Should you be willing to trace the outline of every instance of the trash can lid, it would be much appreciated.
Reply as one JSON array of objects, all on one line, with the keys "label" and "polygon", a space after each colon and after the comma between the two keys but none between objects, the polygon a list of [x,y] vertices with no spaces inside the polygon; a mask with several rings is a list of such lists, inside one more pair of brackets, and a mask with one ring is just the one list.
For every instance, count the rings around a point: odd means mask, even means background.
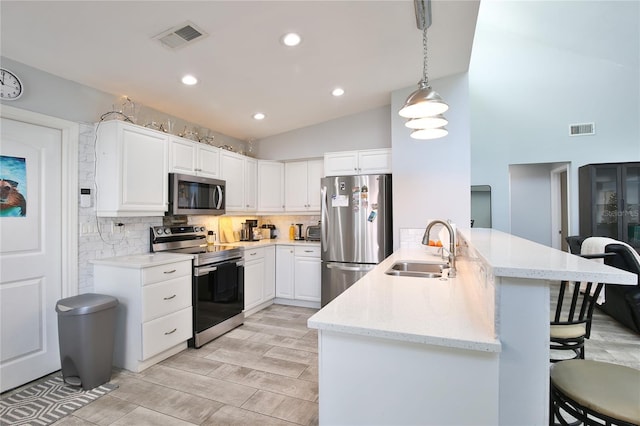
[{"label": "trash can lid", "polygon": [[118,303],[118,299],[108,295],[89,293],[79,295],[59,300],[56,305],[56,312],[62,315],[83,315],[92,313],[115,307]]}]

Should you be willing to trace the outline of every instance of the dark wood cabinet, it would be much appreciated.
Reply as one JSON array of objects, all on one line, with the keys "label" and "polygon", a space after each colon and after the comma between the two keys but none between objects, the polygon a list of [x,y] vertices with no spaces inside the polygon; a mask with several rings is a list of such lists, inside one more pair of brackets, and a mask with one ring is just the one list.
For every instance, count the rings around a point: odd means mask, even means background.
[{"label": "dark wood cabinet", "polygon": [[592,164],[579,167],[579,220],[580,236],[599,236],[608,237],[628,243],[637,250],[640,248],[640,162],[631,163],[614,163]]}]

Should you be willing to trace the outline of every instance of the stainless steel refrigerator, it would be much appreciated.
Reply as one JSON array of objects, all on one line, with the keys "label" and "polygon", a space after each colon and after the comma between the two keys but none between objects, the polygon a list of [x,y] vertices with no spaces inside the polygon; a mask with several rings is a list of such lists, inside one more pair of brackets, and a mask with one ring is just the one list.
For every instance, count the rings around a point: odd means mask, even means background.
[{"label": "stainless steel refrigerator", "polygon": [[326,177],[321,180],[321,231],[322,265],[321,305],[324,306],[336,297],[392,253],[392,230],[391,175],[365,175]]}]

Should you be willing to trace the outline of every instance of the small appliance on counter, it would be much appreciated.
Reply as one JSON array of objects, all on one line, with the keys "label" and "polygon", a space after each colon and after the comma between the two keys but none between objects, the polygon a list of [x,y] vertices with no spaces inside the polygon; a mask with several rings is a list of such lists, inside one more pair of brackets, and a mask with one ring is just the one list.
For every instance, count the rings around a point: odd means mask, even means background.
[{"label": "small appliance on counter", "polygon": [[320,222],[318,222],[318,225],[311,225],[306,228],[306,232],[305,239],[308,241],[320,241],[321,239],[321,229]]},{"label": "small appliance on counter", "polygon": [[277,231],[275,225],[271,224],[264,224],[261,226],[262,232],[262,238],[265,239],[273,239],[277,238]]},{"label": "small appliance on counter", "polygon": [[294,233],[294,240],[304,240],[303,234],[302,230],[303,224],[295,224]]},{"label": "small appliance on counter", "polygon": [[261,239],[261,234],[258,229],[257,220],[247,220],[241,224],[242,226],[240,238],[241,241],[255,241]]}]

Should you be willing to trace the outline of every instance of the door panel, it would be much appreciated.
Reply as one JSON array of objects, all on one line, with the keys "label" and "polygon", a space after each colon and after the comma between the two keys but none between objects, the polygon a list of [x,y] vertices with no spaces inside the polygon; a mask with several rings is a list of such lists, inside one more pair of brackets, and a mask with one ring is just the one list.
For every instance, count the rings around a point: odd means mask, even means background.
[{"label": "door panel", "polygon": [[0,211],[0,307],[2,324],[0,339],[1,354],[0,365],[0,381],[1,391],[13,388],[52,372],[60,368],[55,304],[62,296],[62,236],[61,229],[62,169],[62,135],[60,130],[13,120],[2,117],[0,155],[0,174],[3,179],[12,181],[24,200],[25,215],[9,216],[17,211],[4,208]]},{"label": "door panel", "polygon": [[344,263],[322,262],[321,279],[321,306],[323,307],[374,268],[377,265],[371,264],[354,264]]}]

